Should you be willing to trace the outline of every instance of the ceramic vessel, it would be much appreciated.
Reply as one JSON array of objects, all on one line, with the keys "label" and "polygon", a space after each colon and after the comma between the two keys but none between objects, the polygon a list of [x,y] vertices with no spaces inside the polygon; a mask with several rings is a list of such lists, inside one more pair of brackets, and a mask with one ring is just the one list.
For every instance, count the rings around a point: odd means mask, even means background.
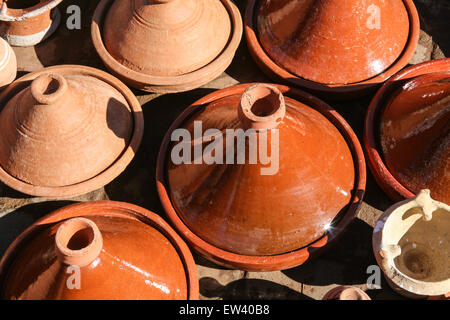
[{"label": "ceramic vessel", "polygon": [[[208,259],[228,267],[255,271],[284,269],[300,265],[339,235],[352,220],[361,201],[365,187],[365,163],[358,140],[346,122],[326,104],[310,95],[284,86],[260,84],[252,85],[246,84],[220,90],[205,97],[191,106],[176,120],[167,133],[159,153],[157,168],[157,186],[160,198],[169,218],[177,229],[194,248]],[[195,150],[208,150],[210,138],[196,137],[200,124],[204,133],[218,134],[232,130],[246,135],[250,138],[237,149],[229,149],[234,143],[235,138],[223,136],[223,144],[214,151],[230,158],[208,160],[207,152],[203,154],[203,162]],[[261,162],[261,153],[251,160],[254,151],[255,141],[272,152],[272,160]],[[195,158],[180,162],[174,157],[184,142],[192,152]],[[191,141],[172,143],[172,139],[180,134],[180,129],[195,138]]]},{"label": "ceramic vessel", "polygon": [[450,292],[450,272],[448,266],[448,259],[450,252],[450,246],[448,234],[450,227],[450,206],[432,199],[429,190],[423,190],[415,198],[402,201],[389,208],[380,218],[376,225],[373,235],[373,250],[378,263],[382,269],[391,287],[399,293],[411,298],[421,298],[442,296]]},{"label": "ceramic vessel", "polygon": [[199,87],[215,79],[230,65],[241,39],[243,26],[238,8],[229,0],[172,0],[168,1],[156,0],[147,1],[139,0],[102,0],[95,11],[92,23],[92,37],[96,50],[107,67],[115,74],[132,87],[146,91],[162,93],[186,91]]},{"label": "ceramic vessel", "polygon": [[3,299],[36,300],[174,300],[198,299],[199,289],[195,263],[188,247],[163,219],[148,210],[129,204],[109,201],[73,204],[50,214],[35,223],[20,235],[10,246],[0,262],[0,294]]},{"label": "ceramic vessel", "polygon": [[24,193],[36,196],[55,197],[70,197],[90,192],[107,184],[123,171],[132,159],[139,146],[143,133],[143,117],[141,108],[136,98],[126,86],[114,77],[102,71],[88,67],[67,65],[52,67],[28,74],[12,83],[0,96],[0,125],[2,132],[0,139],[0,180],[12,188]]},{"label": "ceramic vessel", "polygon": [[303,0],[299,1],[287,0],[274,1],[264,0],[249,0],[245,19],[247,27],[245,31],[250,52],[260,67],[271,77],[325,96],[329,98],[344,99],[363,95],[370,92],[408,64],[415,51],[419,39],[420,25],[418,14],[412,0],[377,1],[337,1],[323,0],[315,1]]},{"label": "ceramic vessel", "polygon": [[358,288],[350,286],[339,286],[332,289],[328,292],[325,295],[322,299],[323,300],[371,300],[371,298],[362,290]]},{"label": "ceramic vessel", "polygon": [[449,85],[450,59],[442,59],[428,62],[410,67],[402,71],[389,80],[377,93],[370,104],[366,117],[364,140],[364,144],[368,159],[368,163],[377,182],[392,199],[397,200],[414,197],[421,189],[430,189],[432,197],[442,202],[449,202],[449,184],[450,178],[448,170],[450,150],[449,143],[449,130],[448,123],[450,115]]},{"label": "ceramic vessel", "polygon": [[60,24],[61,16],[60,11],[55,7],[63,0],[37,0],[31,1],[7,0],[2,0],[0,12],[0,36],[6,39],[12,46],[32,46],[37,44],[46,39],[54,33]]},{"label": "ceramic vessel", "polygon": [[2,38],[0,38],[0,90],[8,85],[16,78],[17,72],[17,63],[16,56],[14,52],[8,43]]}]

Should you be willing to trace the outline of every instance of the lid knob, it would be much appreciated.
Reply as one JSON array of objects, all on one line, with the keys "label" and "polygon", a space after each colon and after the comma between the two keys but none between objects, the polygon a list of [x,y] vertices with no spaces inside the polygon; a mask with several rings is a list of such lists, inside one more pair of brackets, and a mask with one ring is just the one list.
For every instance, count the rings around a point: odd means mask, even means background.
[{"label": "lid knob", "polygon": [[50,73],[44,73],[38,77],[32,82],[31,87],[31,93],[33,97],[38,103],[46,105],[53,104],[63,96],[67,90],[68,87],[67,82],[64,77],[58,74]]}]

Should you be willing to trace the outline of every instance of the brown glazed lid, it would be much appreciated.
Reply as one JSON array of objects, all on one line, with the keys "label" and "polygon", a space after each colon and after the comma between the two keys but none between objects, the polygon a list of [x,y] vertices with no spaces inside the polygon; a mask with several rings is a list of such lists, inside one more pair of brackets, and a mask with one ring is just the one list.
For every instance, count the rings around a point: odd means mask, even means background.
[{"label": "brown glazed lid", "polygon": [[188,248],[176,234],[159,216],[144,209],[129,204],[107,201],[71,205],[47,216],[33,225],[18,238],[7,251],[0,264],[1,295],[3,299],[44,300],[182,300],[198,298],[198,281],[194,262]]},{"label": "brown glazed lid", "polygon": [[119,81],[113,77],[95,69],[77,66],[59,66],[30,74],[17,81],[0,97],[3,108],[0,114],[0,126],[2,130],[0,137],[0,177],[5,183],[22,192],[39,196],[71,196],[85,193],[96,189],[109,182],[122,171],[132,158],[142,138],[143,121],[140,106],[133,94]]},{"label": "brown glazed lid", "polygon": [[385,162],[389,170],[400,183],[415,194],[424,189],[429,189],[433,198],[444,203],[450,203],[450,194],[449,190],[450,178],[450,72],[440,72],[420,76],[406,82],[392,95],[381,116],[380,133],[380,140]]},{"label": "brown glazed lid", "polygon": [[[249,138],[245,146],[245,161],[238,161],[241,154],[236,155],[230,148],[224,147],[222,164],[218,161],[209,165],[205,160],[198,165],[196,156],[190,165],[187,161],[173,161],[173,152],[182,142],[173,144],[168,148],[165,167],[169,194],[173,207],[189,229],[201,239],[214,246],[232,253],[250,256],[265,256],[282,254],[304,247],[323,237],[335,217],[351,202],[355,183],[355,169],[352,153],[345,139],[334,125],[321,113],[306,105],[283,95],[276,86],[257,84],[246,89],[243,94],[231,94],[200,107],[178,127],[187,129],[194,138],[195,123],[201,123],[203,133],[210,129],[223,133],[230,129],[254,129],[248,134],[262,143],[263,135],[267,134],[267,147],[272,155],[272,165],[261,164],[261,158],[252,164],[249,155],[252,148]],[[195,156],[195,149],[199,147],[205,150],[210,144],[194,140],[191,145]],[[223,135],[224,146],[235,141]],[[225,160],[225,155],[230,156],[231,161]],[[280,136],[277,144],[276,132]],[[278,167],[274,163],[278,159]],[[279,147],[279,152],[274,151]]]},{"label": "brown glazed lid", "polygon": [[262,0],[257,15],[257,24],[261,45],[275,63],[297,76],[309,80],[325,84],[349,84],[363,81],[381,74],[391,66],[399,57],[402,53],[408,40],[410,23],[408,13],[402,0],[393,0],[389,1],[379,0],[370,1],[354,0],[331,1],[327,0],[302,0],[298,1],[286,0],[271,1],[267,0]]}]

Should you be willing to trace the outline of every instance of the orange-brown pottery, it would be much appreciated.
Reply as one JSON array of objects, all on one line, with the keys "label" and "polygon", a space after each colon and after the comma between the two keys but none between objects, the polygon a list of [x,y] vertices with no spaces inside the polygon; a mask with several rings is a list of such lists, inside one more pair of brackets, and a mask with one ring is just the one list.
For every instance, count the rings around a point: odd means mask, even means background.
[{"label": "orange-brown pottery", "polygon": [[51,197],[72,197],[98,189],[111,181],[123,171],[135,155],[143,136],[143,114],[139,103],[131,91],[121,82],[105,72],[89,67],[69,65],[46,68],[29,74],[13,82],[0,96],[0,125],[2,132],[0,139],[0,180],[12,188],[29,195]]},{"label": "orange-brown pottery", "polygon": [[2,38],[0,38],[0,90],[10,84],[16,78],[17,72],[17,63],[16,56],[10,45]]},{"label": "orange-brown pottery", "polygon": [[362,290],[358,288],[350,286],[339,286],[332,289],[328,292],[325,295],[322,299],[323,300],[371,300],[371,298]]},{"label": "orange-brown pottery", "polygon": [[[358,140],[350,127],[337,112],[320,100],[304,92],[279,85],[255,84],[243,84],[214,92],[193,104],[176,120],[167,133],[159,153],[157,168],[157,186],[160,198],[171,222],[193,248],[212,261],[233,268],[256,271],[285,269],[302,264],[341,234],[354,217],[364,194],[366,177],[364,157]],[[173,136],[178,136],[181,131],[194,137],[193,141],[172,142]],[[259,161],[255,155],[256,147],[260,157],[264,149],[269,150],[272,158],[267,161]],[[247,140],[219,135],[231,132],[247,135]],[[198,139],[199,123],[204,133],[215,136],[213,144],[210,136]],[[183,144],[188,146],[183,152],[183,161],[174,160]],[[215,150],[209,158],[206,151],[214,145]],[[228,147],[236,142],[238,148],[232,150]],[[205,151],[203,155],[195,153],[200,149]],[[185,151],[194,157],[185,157]],[[214,143],[222,141],[222,145]]]},{"label": "orange-brown pottery", "polygon": [[245,18],[245,32],[250,52],[259,66],[271,77],[297,87],[303,88],[328,98],[347,99],[369,93],[397,72],[407,65],[414,53],[419,40],[420,24],[418,13],[412,0],[371,1],[353,0],[336,1],[332,0],[302,0],[298,1],[288,0],[271,1],[267,0],[249,0]]},{"label": "orange-brown pottery", "polygon": [[185,300],[198,299],[199,294],[198,279],[195,263],[188,247],[169,225],[157,215],[140,207],[125,203],[105,201],[75,204],[65,207],[46,216],[35,223],[20,235],[10,246],[0,262],[0,294],[3,299],[36,300]]},{"label": "orange-brown pottery", "polygon": [[146,91],[162,93],[186,91],[199,87],[215,79],[230,65],[242,37],[242,20],[238,8],[229,0],[115,0],[101,0],[95,12],[92,23],[92,37],[96,50],[108,69],[132,87]]}]

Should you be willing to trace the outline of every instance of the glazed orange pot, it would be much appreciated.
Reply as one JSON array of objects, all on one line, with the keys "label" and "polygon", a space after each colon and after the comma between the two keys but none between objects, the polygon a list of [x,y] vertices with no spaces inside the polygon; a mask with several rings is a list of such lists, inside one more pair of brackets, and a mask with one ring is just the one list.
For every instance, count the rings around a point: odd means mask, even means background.
[{"label": "glazed orange pot", "polygon": [[132,159],[140,144],[143,133],[143,117],[140,105],[133,93],[121,82],[107,73],[90,67],[68,65],[47,68],[28,74],[12,83],[0,96],[0,126],[2,130],[0,137],[0,180],[15,190],[31,195],[49,197],[70,197],[86,193],[98,189],[111,181],[125,169]]},{"label": "glazed orange pot", "polygon": [[59,25],[61,20],[61,14],[56,6],[63,0],[47,0],[25,1],[14,1],[0,0],[1,7],[0,18],[0,35],[9,42],[12,46],[32,46],[37,44],[48,38],[55,32]]},{"label": "glazed orange pot", "polygon": [[17,63],[16,56],[14,52],[8,43],[0,37],[0,89],[2,89],[8,85],[16,78],[17,72]]},{"label": "glazed orange pot", "polygon": [[199,291],[195,262],[187,246],[166,222],[157,215],[140,207],[125,203],[105,201],[70,205],[54,212],[39,220],[21,234],[10,246],[0,262],[0,294],[3,299],[38,300],[175,300],[198,299]]},{"label": "glazed orange pot", "polygon": [[412,0],[383,1],[379,0],[369,2],[348,0],[338,1],[321,0],[315,1],[303,0],[299,1],[287,0],[274,1],[264,0],[249,0],[245,17],[246,27],[245,32],[250,52],[257,63],[267,75],[277,80],[282,80],[290,85],[306,89],[318,94],[322,94],[328,98],[346,99],[363,95],[370,92],[408,64],[415,51],[419,39],[420,25],[418,14]]},{"label": "glazed orange pot", "polygon": [[[157,166],[157,185],[159,196],[171,222],[193,248],[212,261],[233,268],[256,271],[285,269],[300,265],[337,238],[353,219],[362,200],[366,178],[364,157],[358,141],[350,127],[336,112],[323,102],[308,94],[284,86],[261,84],[244,84],[217,91],[196,102],[182,113],[169,130],[160,149]],[[264,151],[260,146],[266,143],[273,160],[278,159],[278,167],[262,162],[252,160],[251,152],[255,151],[256,141],[260,152]],[[245,135],[249,139],[239,144],[243,149],[228,150],[228,144],[236,139],[232,137],[221,138],[221,134],[231,130]],[[212,134],[214,141],[224,141],[223,145],[215,148],[215,154],[208,158],[206,150],[211,149]],[[194,134],[194,140],[175,143],[174,137]],[[183,145],[188,147],[183,152],[183,162],[175,157]],[[197,138],[200,123],[206,136]],[[199,148],[204,148],[203,161],[196,153]],[[189,159],[185,157],[188,153],[195,156]],[[236,150],[245,150],[245,155]],[[226,158],[218,159],[219,154]]]},{"label": "glazed orange pot", "polygon": [[396,75],[385,84],[378,92],[370,104],[366,118],[364,143],[370,168],[378,183],[392,199],[397,200],[414,197],[421,189],[430,189],[432,197],[441,202],[449,203],[450,199],[448,167],[450,154],[448,124],[450,115],[449,108],[449,83],[450,59],[444,59],[424,63],[407,68]]},{"label": "glazed orange pot", "polygon": [[162,93],[186,91],[199,87],[215,79],[230,65],[242,37],[242,21],[238,8],[229,0],[153,0],[149,1],[137,0],[101,0],[95,12],[92,23],[92,37],[95,48],[108,69],[132,87],[146,91]]}]

